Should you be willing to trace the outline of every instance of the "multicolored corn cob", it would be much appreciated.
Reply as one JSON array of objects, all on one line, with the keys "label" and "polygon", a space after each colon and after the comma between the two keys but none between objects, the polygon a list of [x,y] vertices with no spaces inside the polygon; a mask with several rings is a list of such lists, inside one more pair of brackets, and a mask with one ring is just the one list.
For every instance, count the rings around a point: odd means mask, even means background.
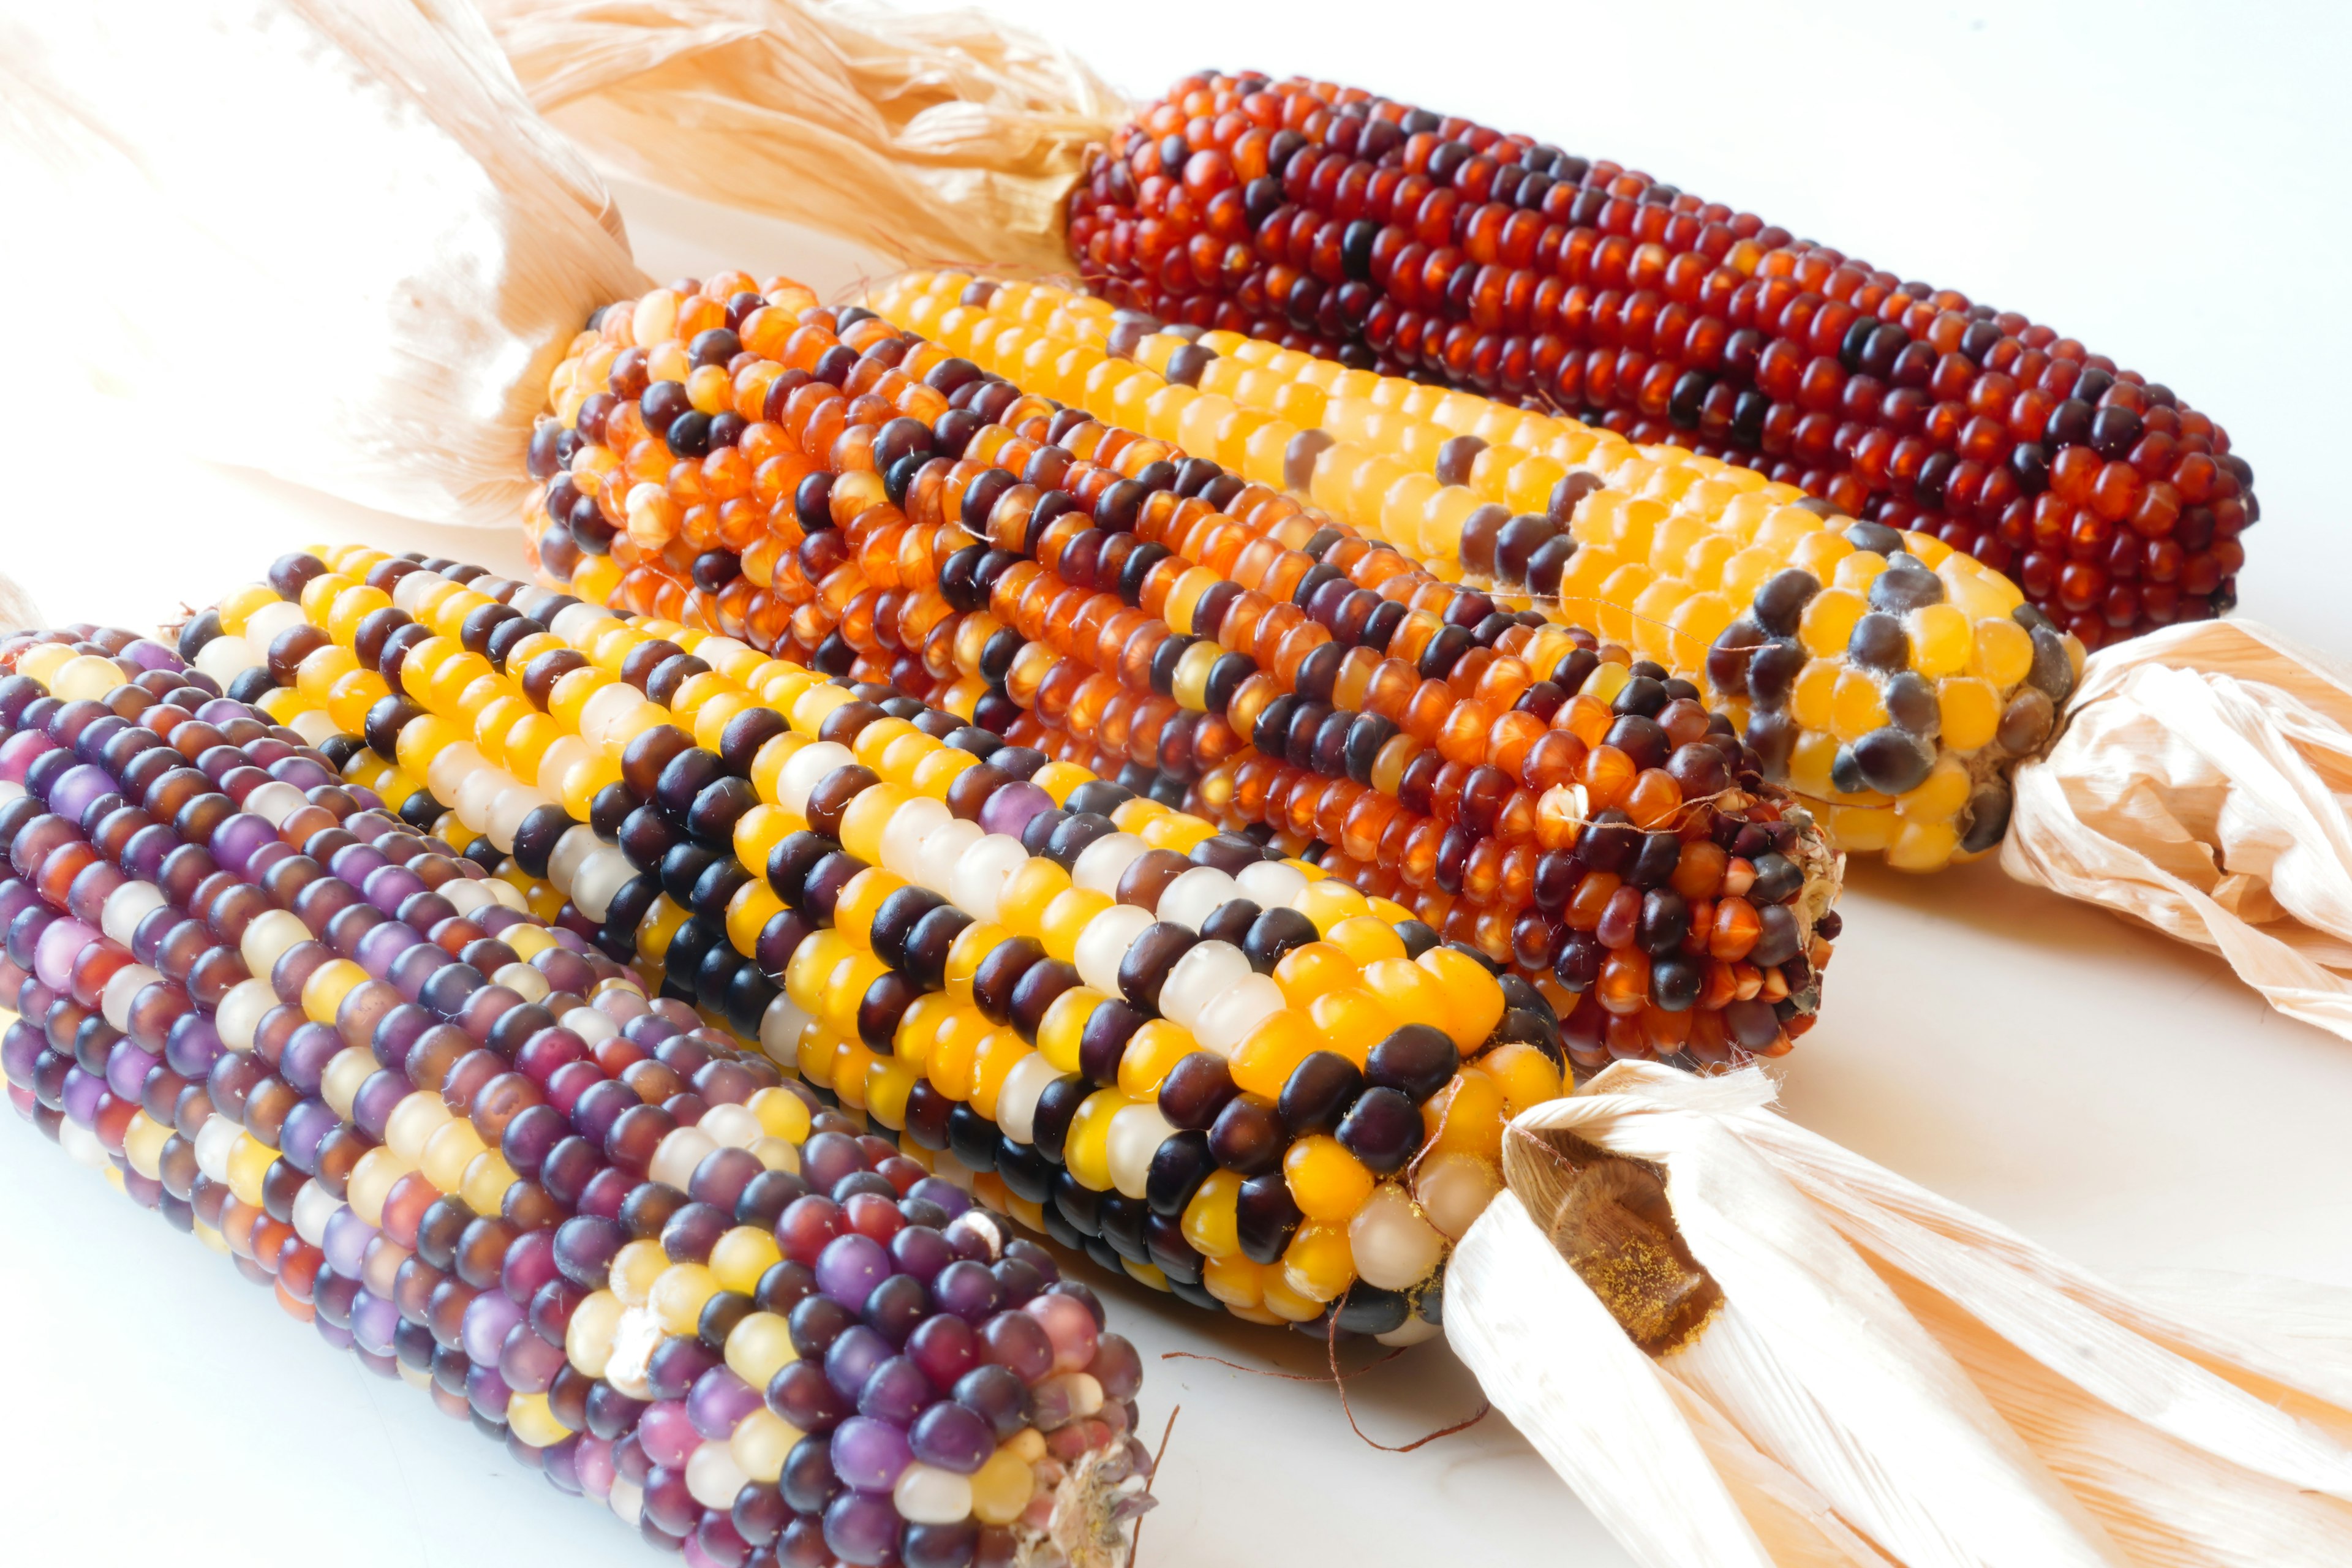
[{"label": "multicolored corn cob", "polygon": [[[569,597],[498,583],[504,603],[408,562],[346,550],[324,576],[314,560],[286,564],[308,624],[277,633],[272,661],[282,665],[323,626],[346,630],[300,654],[292,699],[362,706],[347,650],[365,649],[387,689],[360,719],[382,765],[441,767],[461,813],[511,838],[520,859],[574,862],[572,904],[608,951],[658,957],[666,991],[755,1027],[769,1052],[950,1167],[979,1167],[973,1186],[1053,1237],[1146,1282],[1261,1321],[1320,1322],[1402,1342],[1433,1331],[1444,1250],[1496,1192],[1503,1118],[1563,1090],[1560,1025],[1541,991],[1451,947],[1404,911],[1099,780],[885,692],[897,712],[800,668],[668,623],[627,624]],[[617,763],[621,781],[594,792],[585,825],[507,773],[536,744],[542,791],[579,743]],[[1732,998],[1674,1040],[1700,1054],[1781,1048],[1780,1008]],[[1612,1042],[1645,1055],[1646,997],[1580,1042],[1603,1061]],[[232,598],[221,616],[230,634],[273,612]],[[617,853],[637,871],[629,881],[585,868]],[[1641,949],[1611,954],[1612,983],[1627,963],[1650,966]],[[1590,1006],[1603,1018],[1623,1004],[1604,985]]]},{"label": "multicolored corn cob", "polygon": [[1621,166],[1325,82],[1206,73],[1182,79],[1113,140],[1070,195],[1067,237],[1083,274],[1113,300],[1170,322],[1255,336],[1356,368],[1477,390],[1526,406],[1580,415],[1643,446],[1669,442],[1748,465],[1831,501],[1852,517],[1926,534],[2015,576],[2034,605],[2088,646],[2231,606],[2244,528],[2258,519],[2251,470],[2219,426],[2158,385],[2041,325],[1874,268]]},{"label": "multicolored corn cob", "polygon": [[[670,988],[735,1010],[746,987],[775,998],[760,1010],[771,1050],[912,1141],[992,1172],[1016,1213],[1142,1280],[1264,1321],[1318,1321],[1335,1300],[1339,1327],[1410,1339],[1431,1332],[1444,1237],[1424,1216],[1492,1196],[1506,1088],[1530,1101],[1560,1092],[1560,1071],[1533,1045],[1504,1042],[1465,1067],[1465,1045],[1486,1047],[1506,1016],[1505,993],[1474,959],[1443,948],[1419,966],[1360,895],[1244,852],[1247,887],[1297,898],[1355,943],[1385,937],[1379,956],[1361,965],[1297,913],[1217,896],[1237,880],[1095,819],[1059,844],[1083,881],[1009,836],[1050,810],[1049,795],[799,669],[760,673],[709,637],[696,642],[783,700],[792,725],[715,671],[675,717],[718,733],[714,753],[672,725],[636,726],[662,709],[570,649],[541,651],[520,642],[526,692],[552,667],[572,666],[548,687],[551,716],[571,713],[622,757],[624,787],[649,798],[619,824],[620,850],[643,864],[639,944],[660,947]],[[429,637],[390,654],[404,694],[372,721],[382,730],[404,701],[464,710],[457,690],[481,687],[458,646]],[[572,604],[555,618],[609,663],[655,639]],[[1298,946],[1313,949],[1280,973],[1347,993],[1326,1004],[1328,1029],[1262,973]],[[1150,905],[1187,900],[1225,915],[1240,946],[1152,920]],[[401,575],[408,597],[459,626],[478,606],[451,599],[433,573]],[[1302,1074],[1323,1089],[1312,1131],[1280,1118],[1281,1097]],[[426,710],[396,726],[393,750],[416,750],[445,720]],[[1527,1021],[1548,1041],[1549,1008],[1522,985]],[[860,754],[937,794],[912,795],[855,760]],[[1425,1162],[1413,1194],[1374,1177]],[[1468,1021],[1456,1036],[1403,1021],[1451,1015]],[[667,803],[714,767],[680,813]],[[1107,879],[1128,897],[1122,905],[1091,884]]]},{"label": "multicolored corn cob", "polygon": [[[325,1339],[420,1388],[565,1491],[587,1494],[689,1563],[1123,1562],[1149,1462],[1131,1435],[1140,1363],[1089,1291],[969,1197],[732,1044],[538,909],[571,905],[499,851],[412,832],[334,767],[362,747],[338,733],[313,749],[159,645],[96,627],[1,645],[0,823],[6,958],[0,961],[0,1055],[13,1107],[129,1195],[216,1249]],[[237,641],[199,623],[186,641],[218,668]]]},{"label": "multicolored corn cob", "polygon": [[884,312],[1000,371],[1052,363],[1040,383],[1108,417],[1118,410],[1329,509],[1329,521],[1390,542],[1434,575],[1469,576],[1489,585],[1476,605],[1544,603],[1552,613],[1585,620],[1663,668],[1706,685],[1738,724],[1762,773],[1822,804],[1832,837],[1844,849],[1883,850],[1898,868],[1927,870],[1992,847],[2008,823],[2010,769],[2045,744],[2083,658],[2081,644],[2031,608],[2005,578],[1928,536],[1856,522],[1759,474],[1671,447],[1637,448],[1606,433],[1459,393],[1372,375],[1227,332],[1181,338],[1065,289],[947,275],[909,274],[876,294]]},{"label": "multicolored corn cob", "polygon": [[[971,611],[956,638],[979,644],[1004,689],[982,695],[1016,716],[1006,735],[1045,745],[1062,723],[1092,740],[1178,718],[1197,721],[1136,753],[1174,765],[1206,763],[1193,806],[1221,818],[1272,825],[1295,852],[1318,833],[1341,853],[1323,862],[1374,894],[1396,893],[1444,931],[1549,984],[1576,1047],[1675,1051],[1696,1022],[1702,1058],[1720,1057],[1705,1016],[1733,1001],[1792,996],[1791,1028],[1810,1016],[1809,975],[1775,976],[1790,958],[1825,958],[1831,870],[1808,826],[1757,794],[1723,721],[1708,719],[1689,687],[1590,637],[1527,626],[1384,553],[1358,563],[1391,596],[1351,591],[1335,569],[1281,544],[1280,534],[1312,524],[1296,505],[1198,462],[1168,463],[1165,447],[1055,408],[869,319],[843,321],[888,368],[869,376],[816,320],[804,321],[787,352],[869,392],[861,423],[819,421],[842,392],[795,364],[770,385],[789,390],[785,411],[855,467],[826,478],[833,516],[855,536],[988,540],[949,553],[940,576],[952,603],[987,603],[1013,626]],[[1640,1035],[1574,999],[1601,978],[1602,909],[1623,882],[1626,903],[1669,881],[1654,929],[1662,942],[1688,898],[1690,954],[1709,963],[1696,1013],[1685,1015],[1676,964]],[[1297,605],[1350,596],[1352,654]],[[901,400],[943,389],[955,405],[927,427],[878,394],[894,386]],[[1235,735],[1229,714],[1276,759],[1218,763]],[[541,522],[541,558],[579,563],[558,524]],[[1174,552],[1193,547],[1241,574],[1246,589]],[[1023,403],[1035,405],[1021,436],[986,416],[1013,417]],[[1081,657],[1065,663],[1019,632],[1036,633]],[[619,307],[603,313],[596,340],[635,315]],[[1255,658],[1187,634],[1206,631],[1255,651]],[[624,584],[659,581],[640,555]],[[1444,621],[1422,604],[1430,593],[1454,612]],[[1252,521],[1213,513],[1210,493]],[[1317,530],[1327,562],[1344,552]]]}]

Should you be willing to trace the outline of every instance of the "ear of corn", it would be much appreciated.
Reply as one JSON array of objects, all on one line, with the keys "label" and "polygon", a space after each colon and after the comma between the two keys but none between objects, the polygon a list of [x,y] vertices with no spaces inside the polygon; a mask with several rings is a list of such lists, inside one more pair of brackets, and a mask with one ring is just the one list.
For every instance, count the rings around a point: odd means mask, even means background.
[{"label": "ear of corn", "polygon": [[1867,521],[1927,534],[2015,575],[2035,606],[2087,645],[2229,608],[2254,505],[2251,472],[2221,428],[2169,392],[2046,327],[1883,270],[1612,163],[1328,83],[1244,74],[1186,77],[1114,139],[1069,199],[1069,243],[1083,272],[1114,300],[1172,323],[1251,335],[1347,364],[1573,414],[1644,447],[1668,441],[1751,466]]},{"label": "ear of corn", "polygon": [[[1123,1556],[1149,1460],[1131,1435],[1140,1362],[1088,1291],[961,1192],[840,1115],[595,949],[576,927],[597,858],[547,846],[465,746],[404,757],[429,783],[404,781],[336,720],[400,699],[328,631],[390,607],[373,588],[313,625],[299,596],[324,569],[294,556],[260,584],[190,626],[194,671],[160,645],[98,627],[1,642],[0,811],[7,952],[0,961],[0,1050],[14,1109],[121,1192],[223,1255],[289,1314],[382,1375],[407,1381],[559,1488],[607,1506],[656,1546],[707,1563],[772,1554],[869,1563]],[[450,839],[412,830],[362,778],[406,799],[451,791]],[[289,681],[254,707],[221,696],[215,675],[243,676],[258,641]]]}]

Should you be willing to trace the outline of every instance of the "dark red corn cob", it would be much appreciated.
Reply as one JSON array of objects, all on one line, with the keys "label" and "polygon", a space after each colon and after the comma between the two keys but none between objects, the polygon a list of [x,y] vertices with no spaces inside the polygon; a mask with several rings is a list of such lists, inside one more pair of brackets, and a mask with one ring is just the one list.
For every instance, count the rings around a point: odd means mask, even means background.
[{"label": "dark red corn cob", "polygon": [[1670,442],[1756,468],[1868,520],[1930,532],[2016,578],[2032,602],[2090,645],[2232,607],[2243,530],[2259,517],[2249,468],[2214,420],[2053,329],[1881,269],[1615,164],[1331,84],[1244,74],[1187,76],[1137,117],[1083,175],[1068,205],[1069,245],[1087,279],[1116,300],[1168,320],[1247,332],[1355,364],[1555,409],[1642,441]]}]

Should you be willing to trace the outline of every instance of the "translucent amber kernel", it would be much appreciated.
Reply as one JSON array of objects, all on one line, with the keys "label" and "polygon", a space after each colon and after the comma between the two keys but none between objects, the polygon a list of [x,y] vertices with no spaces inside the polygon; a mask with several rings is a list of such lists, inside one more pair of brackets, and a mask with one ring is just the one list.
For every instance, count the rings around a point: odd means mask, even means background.
[{"label": "translucent amber kernel", "polygon": [[1799,794],[1822,799],[1832,794],[1831,772],[1838,747],[1836,737],[1825,729],[1807,727],[1792,750],[1788,773],[1789,786]]},{"label": "translucent amber kernel", "polygon": [[1326,992],[1310,1002],[1307,1014],[1323,1038],[1323,1047],[1361,1066],[1367,1061],[1371,1047],[1395,1030],[1401,1022],[1370,991],[1360,985],[1344,985]]},{"label": "translucent amber kernel", "polygon": [[1928,820],[1904,818],[1885,848],[1887,864],[1899,870],[1931,871],[1947,865],[1958,852],[1960,837],[1952,819]]},{"label": "translucent amber kernel", "polygon": [[1506,1107],[1504,1092],[1495,1079],[1477,1068],[1466,1068],[1423,1108],[1425,1136],[1422,1159],[1433,1162],[1447,1154],[1466,1153],[1486,1161],[1499,1161]]},{"label": "translucent amber kernel", "polygon": [[1967,668],[1969,674],[1982,678],[2002,692],[2024,679],[2032,666],[2032,651],[2030,635],[2012,620],[2003,616],[1978,620],[1973,626],[1973,643]]},{"label": "translucent amber kernel", "polygon": [[[1355,1279],[1355,1266],[1345,1224],[1309,1220],[1296,1231],[1282,1260],[1280,1284],[1307,1302],[1319,1304],[1338,1298]],[[1267,1305],[1289,1316],[1271,1288],[1266,1292]]]},{"label": "translucent amber kernel", "polygon": [[1354,984],[1360,978],[1360,966],[1346,950],[1329,942],[1314,942],[1294,948],[1277,963],[1272,975],[1292,1007],[1304,1007],[1316,997],[1338,987]]},{"label": "translucent amber kernel", "polygon": [[1832,690],[1831,727],[1841,740],[1851,742],[1886,723],[1887,712],[1878,682],[1861,669],[1850,667],[1838,671]]},{"label": "translucent amber kernel", "polygon": [[1842,586],[1824,589],[1807,603],[1800,622],[1799,637],[1806,651],[1817,658],[1833,658],[1844,652],[1855,625],[1868,606],[1861,593]]},{"label": "translucent amber kernel", "polygon": [[1371,1173],[1333,1137],[1318,1134],[1297,1140],[1284,1156],[1285,1179],[1296,1204],[1309,1221],[1342,1222],[1353,1216],[1371,1193],[1374,1182]]},{"label": "translucent amber kernel", "polygon": [[1182,1215],[1181,1226],[1186,1241],[1206,1258],[1216,1260],[1234,1257],[1238,1253],[1236,1206],[1242,1178],[1236,1173],[1222,1170],[1213,1173],[1197,1190]]},{"label": "translucent amber kernel", "polygon": [[1418,1023],[1444,1028],[1448,1021],[1449,996],[1444,983],[1429,971],[1400,956],[1379,960],[1366,966],[1362,975],[1363,985],[1394,1018],[1402,1023]]},{"label": "translucent amber kernel", "polygon": [[1819,656],[1804,664],[1791,688],[1788,704],[1790,713],[1802,728],[1813,731],[1830,730],[1835,719],[1837,696],[1844,670],[1837,659]]},{"label": "translucent amber kernel", "polygon": [[1484,1042],[1500,1022],[1507,1006],[1501,988],[1483,964],[1467,954],[1445,946],[1428,951],[1414,962],[1431,973],[1445,989],[1449,1004],[1445,1027],[1460,1049],[1466,1051]]},{"label": "translucent amber kernel", "polygon": [[1946,751],[1957,752],[1972,752],[1992,742],[1997,731],[2001,712],[2000,695],[1991,681],[1974,676],[1950,676],[1937,682],[1940,740]]},{"label": "translucent amber kernel", "polygon": [[1866,593],[1873,582],[1887,569],[1886,557],[1875,552],[1858,550],[1839,562],[1833,578],[1833,585],[1860,593]]},{"label": "translucent amber kernel", "polygon": [[[1405,945],[1390,923],[1368,912],[1345,916],[1323,928],[1324,939],[1341,950],[1361,966],[1384,959],[1402,959],[1407,956]],[[1307,890],[1309,898],[1327,888],[1339,889],[1351,893],[1355,890],[1333,880],[1316,884]]]},{"label": "translucent amber kernel", "polygon": [[1926,781],[1895,800],[1896,814],[1907,819],[1934,820],[1953,818],[1968,803],[1972,786],[1969,770],[1948,753],[1939,759]]},{"label": "translucent amber kernel", "polygon": [[1884,807],[1836,806],[1829,811],[1831,835],[1841,847],[1853,852],[1878,852],[1889,847],[1900,824],[1894,811]]},{"label": "translucent amber kernel", "polygon": [[1911,646],[1913,668],[1923,677],[1932,679],[1967,668],[1975,639],[1967,616],[1948,603],[1920,606],[1905,616]]}]

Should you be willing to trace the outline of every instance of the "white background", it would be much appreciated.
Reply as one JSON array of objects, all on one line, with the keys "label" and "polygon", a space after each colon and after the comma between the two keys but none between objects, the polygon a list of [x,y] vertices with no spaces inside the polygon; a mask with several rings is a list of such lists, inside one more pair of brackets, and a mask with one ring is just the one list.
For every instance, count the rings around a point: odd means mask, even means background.
[{"label": "white background", "polygon": [[[1053,6],[1031,0],[996,8],[1072,46],[1131,94],[1204,64],[1316,73],[1619,160],[1886,266],[2044,321],[2165,383],[2224,422],[2256,470],[2266,517],[2250,535],[2242,610],[2345,656],[2352,542],[2340,519],[2342,380],[2351,357],[2343,172],[2352,162],[2341,82],[2352,26],[2333,6],[1675,5]],[[2101,1268],[2231,1268],[2352,1285],[2352,1045],[2273,1016],[2214,960],[1978,867],[1921,880],[1856,868],[1823,1021],[1786,1063],[1785,1103],[1800,1121]],[[0,1131],[0,1327],[10,1413],[0,1426],[0,1494],[10,1563],[82,1563],[131,1550],[194,1564],[332,1559],[350,1566],[638,1561],[644,1550],[594,1509],[562,1498],[400,1387],[325,1351],[220,1262],[131,1207],[12,1119]],[[1405,1458],[1371,1451],[1350,1436],[1331,1389],[1160,1356],[1190,1350],[1293,1373],[1317,1371],[1321,1349],[1114,1288],[1112,1310],[1146,1352],[1149,1436],[1181,1404],[1142,1563],[1422,1563],[1471,1550],[1504,1562],[1622,1563],[1590,1518],[1499,1417]],[[296,542],[327,537],[432,549],[515,570],[515,539],[405,522],[171,455],[167,435],[22,360],[0,382],[10,472],[0,496],[0,562],[56,618],[152,624],[183,601],[204,605]],[[771,226],[628,185],[617,191],[647,271],[790,270],[828,291],[885,263]],[[1365,1429],[1394,1443],[1452,1422],[1478,1403],[1468,1376],[1433,1344],[1349,1385]],[[308,395],[332,349],[268,327],[223,322],[223,352],[285,355],[289,397]],[[71,310],[71,279],[17,309]]]}]

